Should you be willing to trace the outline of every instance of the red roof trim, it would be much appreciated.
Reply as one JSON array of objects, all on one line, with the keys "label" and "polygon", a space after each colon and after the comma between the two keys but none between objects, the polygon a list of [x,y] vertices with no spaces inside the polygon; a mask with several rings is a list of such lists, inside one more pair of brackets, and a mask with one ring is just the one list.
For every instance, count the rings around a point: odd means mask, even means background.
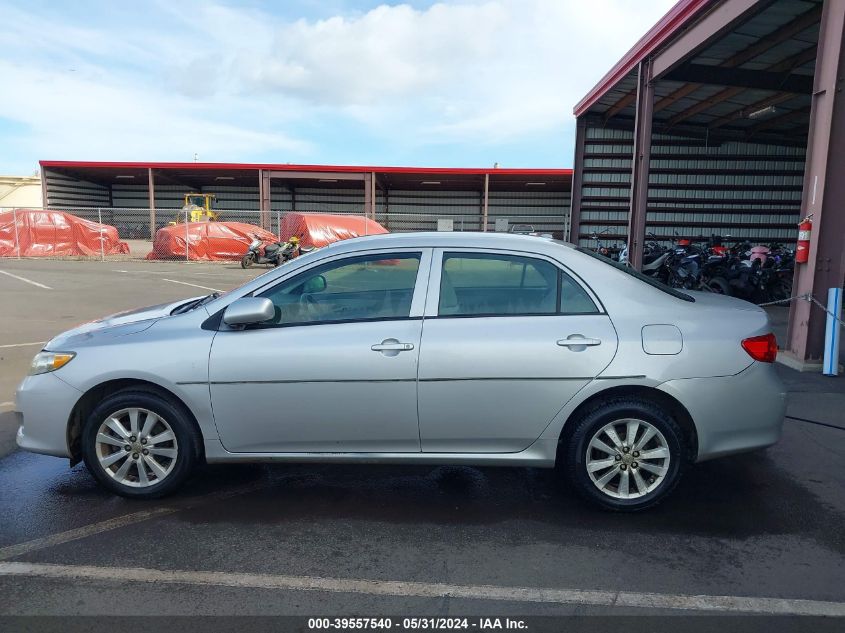
[{"label": "red roof trim", "polygon": [[609,90],[613,87],[646,57],[671,39],[674,35],[703,9],[716,0],[680,0],[655,26],[651,28],[591,90],[572,110],[577,118],[586,112]]},{"label": "red roof trim", "polygon": [[42,160],[38,162],[42,168],[71,168],[160,169],[203,170],[233,170],[244,169],[255,170],[262,169],[282,171],[329,172],[367,172],[405,174],[504,175],[545,176],[572,176],[573,169],[486,168],[402,167],[367,166],[309,165],[254,163],[148,162],[110,162],[88,161],[58,161]]}]

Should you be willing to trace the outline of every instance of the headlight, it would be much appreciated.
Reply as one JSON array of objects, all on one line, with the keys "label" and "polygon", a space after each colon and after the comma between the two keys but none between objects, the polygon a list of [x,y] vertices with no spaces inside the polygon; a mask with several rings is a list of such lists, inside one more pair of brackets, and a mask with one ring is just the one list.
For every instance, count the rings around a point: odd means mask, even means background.
[{"label": "headlight", "polygon": [[29,375],[35,375],[47,373],[54,371],[62,367],[72,360],[76,354],[72,352],[54,352],[42,351],[35,356],[30,367]]}]

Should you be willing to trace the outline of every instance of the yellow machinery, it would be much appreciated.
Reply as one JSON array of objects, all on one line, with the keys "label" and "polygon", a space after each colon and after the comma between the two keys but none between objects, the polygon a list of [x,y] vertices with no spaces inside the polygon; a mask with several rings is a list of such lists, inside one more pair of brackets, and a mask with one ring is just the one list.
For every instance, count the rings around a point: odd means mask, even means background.
[{"label": "yellow machinery", "polygon": [[169,223],[171,225],[175,225],[186,221],[191,222],[218,221],[218,214],[212,210],[212,203],[216,201],[216,195],[204,193],[188,193],[184,195],[184,204],[180,213],[177,214],[176,220]]}]

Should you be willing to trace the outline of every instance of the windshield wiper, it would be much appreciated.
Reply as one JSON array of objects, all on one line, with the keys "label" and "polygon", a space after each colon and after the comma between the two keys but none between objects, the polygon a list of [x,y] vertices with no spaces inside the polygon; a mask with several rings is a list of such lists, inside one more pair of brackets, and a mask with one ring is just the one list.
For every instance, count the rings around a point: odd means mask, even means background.
[{"label": "windshield wiper", "polygon": [[215,299],[219,297],[221,293],[217,291],[214,292],[199,300],[194,307],[198,307],[204,305],[210,301]]},{"label": "windshield wiper", "polygon": [[201,306],[210,301],[220,296],[220,292],[215,292],[199,299],[197,299],[189,302],[178,307],[171,312],[171,314],[182,314]]}]

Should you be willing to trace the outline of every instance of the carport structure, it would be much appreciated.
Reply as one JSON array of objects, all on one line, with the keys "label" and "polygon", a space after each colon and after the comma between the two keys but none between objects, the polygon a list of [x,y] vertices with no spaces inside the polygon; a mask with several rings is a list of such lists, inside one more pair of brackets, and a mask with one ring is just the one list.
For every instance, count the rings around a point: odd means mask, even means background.
[{"label": "carport structure", "polygon": [[[810,293],[824,302],[828,288],[841,286],[845,277],[845,176],[845,46],[845,0],[682,0],[634,46],[576,106],[577,127],[571,227],[573,241],[593,245],[593,236],[628,242],[631,264],[640,268],[646,239],[693,238],[715,234],[764,243],[779,242],[795,244],[799,219],[812,213],[814,223],[808,264],[797,266],[794,295]],[[804,300],[791,303],[786,357],[802,367],[816,366],[823,353],[825,313]]]},{"label": "carport structure", "polygon": [[242,220],[270,228],[278,215],[293,211],[353,214],[363,214],[385,225],[390,231],[436,229],[438,218],[453,218],[455,230],[494,230],[497,218],[507,218],[510,224],[527,223],[562,238],[567,231],[573,173],[571,169],[383,167],[361,166],[227,163],[104,162],[41,160],[44,207],[71,211],[86,218],[91,209],[109,210],[105,218],[131,220],[132,238],[153,238],[156,229],[166,225],[183,204],[183,196],[188,192],[214,193],[224,219]]}]

